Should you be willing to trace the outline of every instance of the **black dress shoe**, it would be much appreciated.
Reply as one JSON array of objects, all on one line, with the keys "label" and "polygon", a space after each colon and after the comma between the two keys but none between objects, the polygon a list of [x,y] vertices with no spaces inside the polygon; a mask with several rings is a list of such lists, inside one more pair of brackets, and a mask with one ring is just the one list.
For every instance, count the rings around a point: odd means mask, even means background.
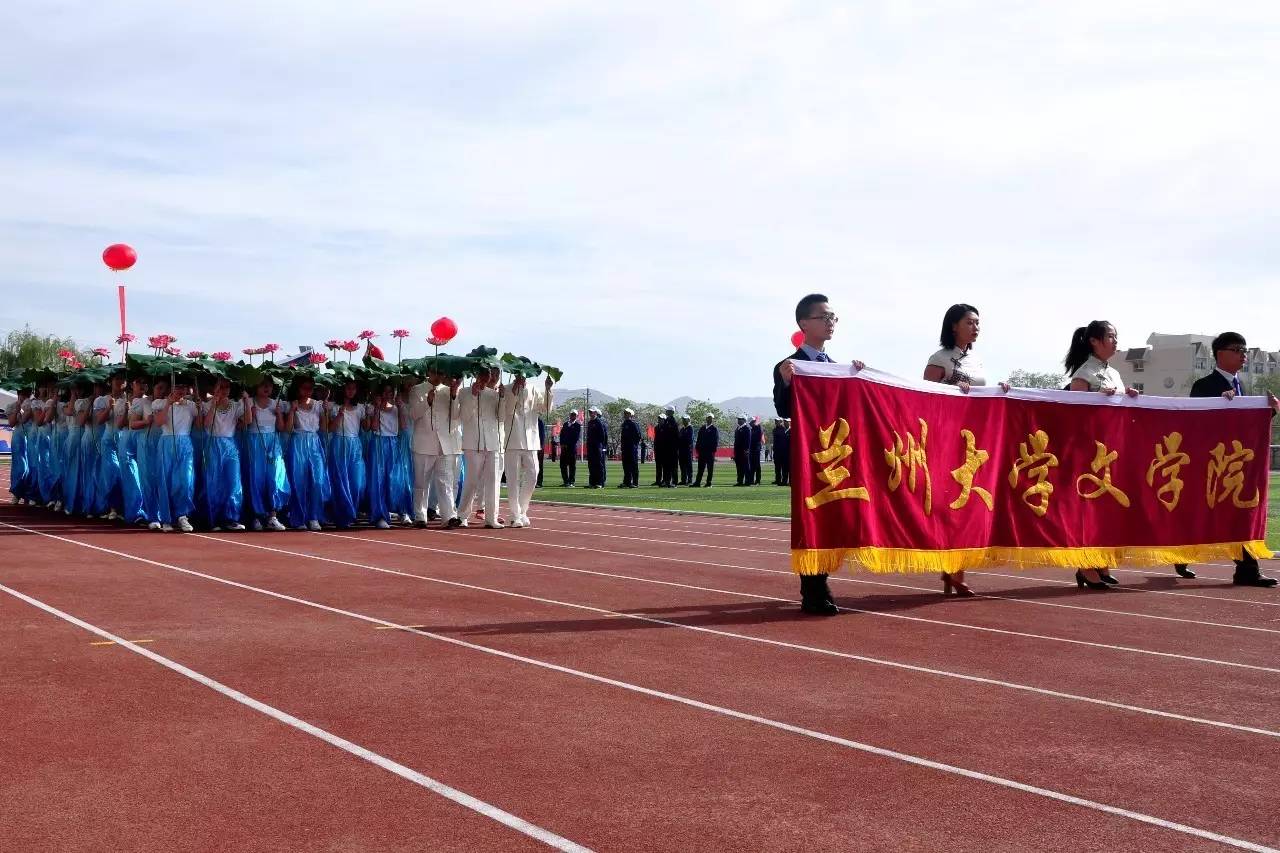
[{"label": "black dress shoe", "polygon": [[1277,586],[1277,579],[1259,575],[1237,575],[1233,576],[1233,584],[1236,585],[1260,587],[1268,588]]},{"label": "black dress shoe", "polygon": [[440,519],[440,514],[435,510],[428,509],[427,521],[434,521]]},{"label": "black dress shoe", "polygon": [[455,516],[455,517],[449,519],[446,525],[447,529],[454,529],[462,526],[462,521],[460,518]]},{"label": "black dress shoe", "polygon": [[840,611],[834,603],[829,601],[804,601],[801,606],[801,611],[806,614],[827,616],[832,615],[838,615]]},{"label": "black dress shoe", "polygon": [[1174,567],[1175,573],[1182,578],[1193,579],[1197,577],[1195,572],[1190,569],[1186,564],[1175,564]]},{"label": "black dress shoe", "polygon": [[1098,570],[1099,576],[1104,583],[1110,585],[1119,585],[1119,581],[1106,570]]},{"label": "black dress shoe", "polygon": [[423,520],[418,520],[414,522],[414,527],[420,529],[426,528],[429,524]]}]

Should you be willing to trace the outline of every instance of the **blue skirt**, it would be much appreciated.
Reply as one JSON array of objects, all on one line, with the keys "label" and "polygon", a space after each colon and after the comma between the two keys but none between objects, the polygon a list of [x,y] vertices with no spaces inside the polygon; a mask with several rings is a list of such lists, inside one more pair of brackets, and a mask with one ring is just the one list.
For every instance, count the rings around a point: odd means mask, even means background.
[{"label": "blue skirt", "polygon": [[243,503],[243,492],[241,478],[241,459],[236,438],[230,437],[206,436],[203,464],[203,494],[209,522],[215,526],[238,523],[242,515]]},{"label": "blue skirt", "polygon": [[244,486],[248,494],[247,506],[255,516],[262,517],[287,508],[290,495],[290,488],[278,433],[251,429],[246,432],[247,475]]},{"label": "blue skirt", "polygon": [[73,425],[68,428],[64,445],[64,466],[62,472],[64,509],[70,514],[79,512],[82,498],[81,486],[82,482],[81,472],[82,462],[81,444],[84,428],[78,425]]},{"label": "blue skirt", "polygon": [[51,476],[54,496],[52,499],[65,503],[64,476],[67,465],[66,450],[68,442],[68,430],[59,423],[54,428],[51,438],[50,454]]},{"label": "blue skirt", "polygon": [[172,524],[180,517],[190,516],[194,509],[194,457],[190,436],[161,433],[157,442],[157,451],[152,457],[158,469],[156,493],[157,503],[157,521],[163,524]]},{"label": "blue skirt", "polygon": [[105,511],[100,509],[98,497],[98,465],[99,449],[98,444],[100,428],[87,425],[81,431],[79,480],[77,508],[82,514],[96,516]]},{"label": "blue skirt", "polygon": [[98,501],[104,511],[114,510],[119,511],[123,508],[118,449],[118,437],[115,429],[103,428],[99,445],[97,491]]},{"label": "blue skirt", "polygon": [[30,496],[30,474],[28,464],[28,458],[26,424],[15,428],[12,432],[10,478],[10,490],[13,495],[20,498],[26,498]]},{"label": "blue skirt", "polygon": [[330,478],[332,499],[331,508],[332,519],[338,527],[344,528],[354,524],[366,491],[366,461],[364,455],[364,443],[360,437],[332,434],[330,449]]},{"label": "blue skirt", "polygon": [[126,522],[149,521],[144,500],[143,478],[141,472],[139,452],[140,446],[145,451],[145,430],[126,429],[118,431],[117,442],[117,454],[120,472],[121,500],[122,512]]},{"label": "blue skirt", "polygon": [[290,438],[288,456],[288,470],[291,489],[289,503],[289,525],[296,528],[305,526],[312,521],[321,521],[325,519],[325,505],[331,498],[331,489],[323,443],[319,434],[312,432],[295,432]]},{"label": "blue skirt", "polygon": [[390,512],[412,515],[412,501],[408,461],[399,437],[374,435],[370,442],[368,485],[370,522],[389,521]]},{"label": "blue skirt", "polygon": [[53,452],[53,443],[54,429],[52,425],[40,426],[37,431],[37,451],[36,456],[40,502],[47,503],[57,499],[57,477],[56,458]]}]

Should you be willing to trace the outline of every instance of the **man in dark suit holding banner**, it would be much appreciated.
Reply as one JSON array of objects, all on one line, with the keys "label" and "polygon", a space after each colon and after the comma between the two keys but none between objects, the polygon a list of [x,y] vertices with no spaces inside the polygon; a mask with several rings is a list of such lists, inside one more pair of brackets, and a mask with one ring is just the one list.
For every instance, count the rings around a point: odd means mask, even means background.
[{"label": "man in dark suit holding banner", "polygon": [[[1224,332],[1216,337],[1211,345],[1216,365],[1214,371],[1199,379],[1192,385],[1190,396],[1203,398],[1220,397],[1230,400],[1244,393],[1238,374],[1245,366],[1247,361],[1247,340],[1237,332]],[[1277,580],[1261,574],[1258,560],[1246,552],[1241,555],[1242,559],[1235,560],[1236,570],[1232,579],[1235,585],[1273,587],[1277,585]],[[1196,578],[1195,574],[1186,564],[1179,564],[1174,566],[1177,574],[1185,578]],[[1280,412],[1280,402],[1275,395],[1268,393],[1268,399],[1274,414]]]},{"label": "man in dark suit holding banner", "polygon": [[[773,398],[778,415],[783,418],[791,418],[791,381],[794,374],[793,360],[832,362],[836,361],[825,353],[825,345],[833,336],[839,318],[831,311],[826,295],[810,294],[800,300],[795,311],[796,322],[804,336],[802,344],[792,355],[775,366],[773,373]],[[830,591],[826,574],[802,575],[801,580],[802,612],[819,615],[835,615],[839,613]],[[859,369],[864,366],[860,361],[853,361],[854,366]]]}]

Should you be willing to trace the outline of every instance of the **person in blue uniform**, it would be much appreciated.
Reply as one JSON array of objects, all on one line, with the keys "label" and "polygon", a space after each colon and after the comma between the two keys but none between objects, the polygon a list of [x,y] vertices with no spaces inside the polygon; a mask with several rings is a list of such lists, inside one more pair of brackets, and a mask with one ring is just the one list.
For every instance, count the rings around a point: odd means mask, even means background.
[{"label": "person in blue uniform", "polygon": [[604,487],[606,483],[606,465],[608,442],[608,426],[600,415],[600,410],[595,407],[591,407],[588,414],[587,435],[586,443],[587,449],[587,460],[589,472],[589,488],[595,489]]},{"label": "person in blue uniform", "polygon": [[734,456],[737,478],[736,486],[744,486],[749,484],[750,469],[748,456],[750,448],[751,436],[751,430],[744,416],[739,415],[734,435]]},{"label": "person in blue uniform", "polygon": [[[1189,396],[1202,398],[1221,397],[1230,400],[1244,393],[1238,374],[1247,364],[1247,343],[1243,335],[1235,332],[1223,332],[1212,341],[1211,347],[1215,360],[1215,370],[1193,383]],[[1262,587],[1273,587],[1277,585],[1277,579],[1262,575],[1256,558],[1246,552],[1235,563],[1236,569],[1233,576],[1233,584]],[[1196,578],[1195,574],[1186,564],[1177,564],[1175,568],[1176,573],[1185,578]],[[1273,410],[1273,417],[1280,412],[1280,403],[1274,394],[1268,393],[1269,402]]]},{"label": "person in blue uniform", "polygon": [[639,451],[641,439],[640,426],[634,421],[635,411],[627,407],[623,414],[623,420],[620,430],[620,451],[623,473],[623,480],[618,488],[638,488],[638,479]]},{"label": "person in blue uniform", "polygon": [[571,411],[567,420],[561,425],[560,440],[560,464],[563,486],[572,488],[576,486],[576,466],[581,436],[581,425],[576,411]]},{"label": "person in blue uniform", "polygon": [[749,466],[748,485],[759,485],[761,481],[761,456],[763,449],[763,430],[758,416],[752,420],[750,427],[750,440],[748,460]]},{"label": "person in blue uniform", "polygon": [[[705,418],[705,423],[698,430],[696,441],[696,446],[698,461],[697,477],[691,487],[711,487],[715,463],[716,454],[719,446],[719,434],[712,415],[708,414]],[[702,483],[704,471],[706,475],[706,484]]]},{"label": "person in blue uniform", "polygon": [[778,418],[773,429],[773,457],[775,472],[774,486],[789,486],[790,468],[790,433],[788,420],[784,418]]},{"label": "person in blue uniform", "polygon": [[[799,301],[795,310],[795,319],[805,339],[795,352],[775,366],[773,372],[773,395],[776,411],[780,417],[791,418],[791,380],[794,374],[794,361],[799,360],[827,362],[835,361],[825,352],[825,345],[832,337],[839,319],[831,309],[826,296],[821,294],[808,294]],[[802,612],[818,615],[834,615],[840,613],[830,592],[827,574],[800,575]],[[860,361],[853,361],[854,366],[859,370],[864,366]]]},{"label": "person in blue uniform", "polygon": [[690,485],[693,477],[693,459],[694,431],[691,425],[691,420],[687,415],[682,417],[678,437],[678,447],[679,485],[684,486]]}]

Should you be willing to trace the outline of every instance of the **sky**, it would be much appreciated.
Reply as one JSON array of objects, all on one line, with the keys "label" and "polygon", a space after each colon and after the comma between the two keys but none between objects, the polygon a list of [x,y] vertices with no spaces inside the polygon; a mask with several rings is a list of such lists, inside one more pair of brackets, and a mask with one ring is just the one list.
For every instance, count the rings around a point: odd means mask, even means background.
[{"label": "sky", "polygon": [[[830,353],[915,377],[936,345],[942,314],[954,301],[978,305],[984,325],[979,347],[992,378],[1059,365],[1074,327],[1101,318],[1117,324],[1123,346],[1141,346],[1149,333],[1242,331],[1252,344],[1280,350],[1280,5],[1195,2],[662,2],[629,3],[228,0],[213,4],[15,0],[0,68],[0,330],[25,325],[106,346],[120,333],[114,284],[128,285],[130,332],[175,334],[181,347],[215,351],[278,342],[287,350],[372,328],[389,354],[392,327],[412,330],[405,356],[424,354],[430,321],[447,314],[461,327],[452,352],[490,344],[564,369],[564,384],[647,401],[768,395],[772,365],[789,352],[798,297],[822,291],[841,318]],[[100,263],[102,248],[120,240],[138,249],[138,266],[117,277]]]}]

